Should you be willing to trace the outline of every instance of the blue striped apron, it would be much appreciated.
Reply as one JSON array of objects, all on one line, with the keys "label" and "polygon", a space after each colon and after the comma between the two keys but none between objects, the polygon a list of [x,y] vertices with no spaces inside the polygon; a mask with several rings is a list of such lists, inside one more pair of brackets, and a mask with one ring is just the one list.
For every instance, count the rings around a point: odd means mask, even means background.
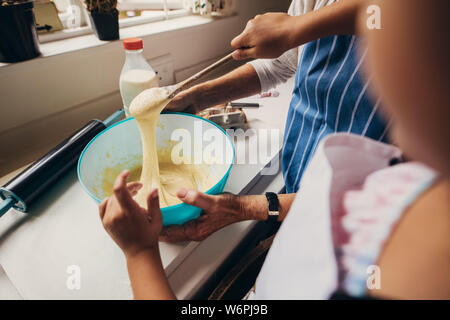
[{"label": "blue striped apron", "polygon": [[302,175],[320,140],[330,134],[337,132],[350,132],[367,136],[373,139],[384,141],[387,133],[387,126],[382,118],[377,112],[379,105],[379,100],[375,101],[369,95],[368,88],[372,78],[361,77],[362,66],[367,50],[358,47],[357,37],[345,35],[323,38],[305,45],[303,49],[296,75],[294,90],[287,119],[283,145],[282,160],[283,173],[288,193],[297,192]]}]

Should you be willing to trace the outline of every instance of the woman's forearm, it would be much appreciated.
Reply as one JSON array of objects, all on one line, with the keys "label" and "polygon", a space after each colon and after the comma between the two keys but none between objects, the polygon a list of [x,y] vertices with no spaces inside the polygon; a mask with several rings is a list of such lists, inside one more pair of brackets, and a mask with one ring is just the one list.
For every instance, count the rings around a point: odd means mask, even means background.
[{"label": "woman's forearm", "polygon": [[254,68],[250,64],[246,64],[221,77],[195,86],[188,90],[194,90],[198,104],[205,108],[217,105],[256,94],[261,91],[261,87],[259,78]]},{"label": "woman's forearm", "polygon": [[291,47],[296,47],[321,38],[334,35],[355,34],[357,33],[357,16],[358,12],[361,7],[369,4],[370,0],[340,0],[339,2],[326,6],[318,10],[310,12],[295,18],[292,23]]},{"label": "woman's forearm", "polygon": [[[242,220],[267,220],[268,216],[268,203],[267,199],[265,195],[252,195],[248,196],[239,197],[241,214],[245,218]],[[290,209],[291,205],[294,200],[296,195],[294,192],[290,194],[278,194],[279,206],[279,212],[278,221],[283,221],[287,215]]]},{"label": "woman's forearm", "polygon": [[167,300],[176,299],[176,298],[169,285],[162,263],[159,251],[159,249],[155,249],[128,256],[126,257],[127,261],[127,266],[133,292],[134,298],[138,300]]}]

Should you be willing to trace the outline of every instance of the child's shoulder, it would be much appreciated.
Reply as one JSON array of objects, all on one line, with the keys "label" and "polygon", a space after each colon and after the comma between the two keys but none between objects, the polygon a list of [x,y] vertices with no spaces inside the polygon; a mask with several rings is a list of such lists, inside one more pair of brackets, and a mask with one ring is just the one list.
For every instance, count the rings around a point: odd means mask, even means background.
[{"label": "child's shoulder", "polygon": [[390,233],[389,240],[384,245],[376,263],[381,271],[383,280],[380,290],[374,290],[369,293],[376,296],[384,296],[405,299],[450,299],[450,293],[450,245],[448,238],[450,231],[450,208],[448,197],[450,188],[448,180],[441,179],[419,195],[404,211],[402,218]]}]

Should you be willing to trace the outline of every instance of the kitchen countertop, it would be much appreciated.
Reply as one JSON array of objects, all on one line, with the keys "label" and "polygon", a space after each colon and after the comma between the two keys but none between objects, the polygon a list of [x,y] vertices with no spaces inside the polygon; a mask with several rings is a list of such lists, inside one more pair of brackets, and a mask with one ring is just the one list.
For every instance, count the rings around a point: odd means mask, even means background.
[{"label": "kitchen countertop", "polygon": [[[58,182],[32,209],[30,215],[11,210],[0,219],[0,266],[0,299],[131,299],[132,295],[124,257],[122,253],[105,232],[99,219],[97,205],[82,189],[78,182],[74,169]],[[255,222],[246,221],[229,226],[217,232],[201,242],[192,242],[177,244],[160,243],[160,249],[165,270],[172,288],[179,299],[190,298],[214,272],[252,228]],[[249,146],[254,146],[260,134],[258,129],[275,129],[282,140],[293,84],[293,79],[276,89],[281,93],[279,97],[241,99],[250,102],[258,101],[262,106],[258,109],[245,109],[250,129],[254,129],[247,139],[235,141],[236,156],[249,157]],[[250,192],[259,179],[255,178],[267,162],[259,161],[255,164],[234,164],[224,191],[235,193]],[[279,191],[284,184],[279,170],[262,189]],[[272,148],[266,156],[269,160],[276,156],[280,150]],[[75,275],[79,275],[80,287],[74,289],[71,285]],[[7,181],[5,177],[0,179],[1,184]]]}]

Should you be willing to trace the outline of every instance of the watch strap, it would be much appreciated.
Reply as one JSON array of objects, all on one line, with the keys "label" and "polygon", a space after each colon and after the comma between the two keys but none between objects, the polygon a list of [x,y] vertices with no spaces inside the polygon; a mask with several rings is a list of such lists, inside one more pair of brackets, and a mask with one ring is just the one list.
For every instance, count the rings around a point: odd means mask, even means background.
[{"label": "watch strap", "polygon": [[268,192],[265,194],[268,201],[268,216],[267,220],[270,221],[276,221],[278,220],[279,212],[279,202],[277,194],[272,192]]}]

